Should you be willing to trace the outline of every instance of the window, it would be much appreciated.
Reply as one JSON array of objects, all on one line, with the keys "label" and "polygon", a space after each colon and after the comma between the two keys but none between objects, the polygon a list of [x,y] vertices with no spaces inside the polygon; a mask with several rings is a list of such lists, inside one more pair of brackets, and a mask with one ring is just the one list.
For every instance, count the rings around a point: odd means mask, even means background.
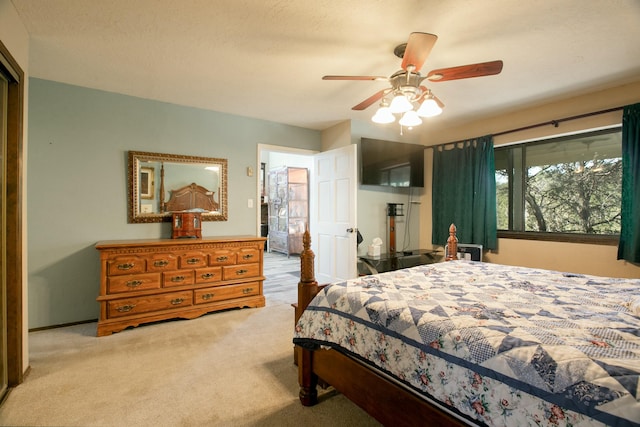
[{"label": "window", "polygon": [[621,178],[622,174],[621,144],[621,127],[541,141],[495,148],[496,188],[498,231],[527,232],[540,235],[552,233],[565,236],[617,236],[620,231]]}]

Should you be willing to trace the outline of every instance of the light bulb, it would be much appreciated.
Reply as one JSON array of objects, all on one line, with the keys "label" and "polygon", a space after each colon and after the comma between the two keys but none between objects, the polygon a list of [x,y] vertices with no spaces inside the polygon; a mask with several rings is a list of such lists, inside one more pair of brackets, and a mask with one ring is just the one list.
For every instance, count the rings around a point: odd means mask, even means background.
[{"label": "light bulb", "polygon": [[442,108],[439,107],[437,103],[433,98],[429,97],[424,100],[417,111],[417,114],[422,117],[431,117],[436,116],[442,113]]},{"label": "light bulb", "polygon": [[393,116],[389,107],[384,106],[380,107],[372,118],[372,121],[376,123],[383,124],[391,123],[395,121],[395,116]]},{"label": "light bulb", "polygon": [[394,97],[391,103],[390,107],[389,107],[392,113],[403,113],[408,111],[412,109],[413,107],[409,100],[405,96],[401,94]]},{"label": "light bulb", "polygon": [[399,122],[399,124],[406,127],[410,127],[417,126],[423,123],[422,122],[422,121],[415,111],[411,110],[405,113],[402,117]]}]

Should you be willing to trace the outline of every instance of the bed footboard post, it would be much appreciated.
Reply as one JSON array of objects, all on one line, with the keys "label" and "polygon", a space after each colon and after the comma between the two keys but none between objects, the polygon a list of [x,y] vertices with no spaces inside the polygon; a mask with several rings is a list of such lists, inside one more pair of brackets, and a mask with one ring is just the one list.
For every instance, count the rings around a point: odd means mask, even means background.
[{"label": "bed footboard post", "polygon": [[301,252],[300,259],[301,267],[300,280],[298,286],[298,305],[296,311],[295,319],[296,323],[304,310],[318,292],[318,285],[314,275],[314,261],[315,255],[310,247],[311,241],[309,230],[307,226],[303,235],[303,251]]},{"label": "bed footboard post", "polygon": [[307,406],[314,406],[318,401],[317,388],[318,378],[312,371],[313,355],[313,351],[300,347],[298,366],[298,379],[300,387],[299,396],[302,405]]},{"label": "bed footboard post", "polygon": [[457,230],[455,224],[452,223],[449,228],[449,237],[447,241],[446,256],[445,261],[455,260],[459,258],[457,258],[457,246],[458,240],[456,234]]},{"label": "bed footboard post", "polygon": [[[298,303],[296,308],[295,317],[296,324],[305,309],[319,290],[318,284],[314,275],[314,260],[315,256],[310,247],[311,243],[310,233],[307,226],[303,235],[303,250],[300,256],[301,268],[300,281],[298,285]],[[298,378],[300,387],[299,396],[301,403],[305,406],[311,406],[317,404],[317,391],[318,377],[313,372],[313,351],[297,346]]]}]

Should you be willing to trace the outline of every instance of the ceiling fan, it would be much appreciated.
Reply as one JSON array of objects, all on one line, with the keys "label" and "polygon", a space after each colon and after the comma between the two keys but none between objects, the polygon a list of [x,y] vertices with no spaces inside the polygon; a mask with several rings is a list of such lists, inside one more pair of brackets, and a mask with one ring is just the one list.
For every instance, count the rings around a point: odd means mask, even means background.
[{"label": "ceiling fan", "polygon": [[[389,123],[395,121],[395,114],[403,114],[399,124],[410,127],[423,123],[420,117],[430,117],[441,113],[444,105],[426,86],[422,85],[422,81],[439,82],[500,74],[504,63],[500,60],[432,70],[424,76],[419,72],[437,40],[437,36],[430,33],[414,32],[409,35],[408,42],[398,45],[394,50],[394,54],[402,60],[401,69],[389,77],[375,76],[359,76],[325,75],[322,80],[363,80],[388,81],[392,86],[379,91],[352,108],[354,110],[364,110],[381,99],[380,108],[372,118],[375,123]],[[390,104],[387,97],[392,97]]]}]

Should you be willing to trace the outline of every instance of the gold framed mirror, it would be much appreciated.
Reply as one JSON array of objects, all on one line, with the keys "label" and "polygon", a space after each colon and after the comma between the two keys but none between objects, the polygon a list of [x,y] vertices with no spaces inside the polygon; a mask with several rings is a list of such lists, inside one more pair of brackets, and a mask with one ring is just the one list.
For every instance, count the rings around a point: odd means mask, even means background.
[{"label": "gold framed mirror", "polygon": [[227,159],[129,151],[128,156],[128,223],[171,222],[172,212],[200,212],[202,221],[226,221],[228,209],[227,202]]}]

